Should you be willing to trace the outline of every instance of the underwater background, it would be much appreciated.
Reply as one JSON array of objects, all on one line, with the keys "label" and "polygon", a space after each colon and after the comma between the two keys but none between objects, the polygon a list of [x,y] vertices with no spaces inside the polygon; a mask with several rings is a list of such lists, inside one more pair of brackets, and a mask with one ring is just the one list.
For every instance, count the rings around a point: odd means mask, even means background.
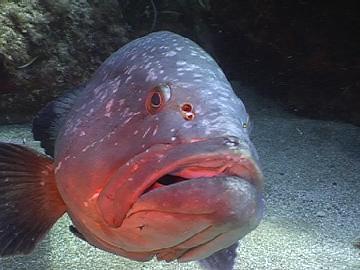
[{"label": "underwater background", "polygon": [[[193,39],[217,60],[245,104],[252,121],[252,140],[258,151],[265,178],[266,214],[260,226],[241,240],[235,269],[271,269],[276,270],[315,269],[360,269],[360,43],[360,17],[356,1],[323,3],[307,1],[217,1],[213,0],[139,1],[61,1],[39,0],[35,1],[0,1],[0,141],[18,143],[43,151],[31,135],[31,119],[46,103],[64,92],[85,82],[102,62],[114,51],[135,38],[156,30],[170,30]],[[68,227],[72,223],[65,214],[31,255],[0,258],[0,269],[200,269],[196,263],[134,262],[96,249],[73,235]]]}]

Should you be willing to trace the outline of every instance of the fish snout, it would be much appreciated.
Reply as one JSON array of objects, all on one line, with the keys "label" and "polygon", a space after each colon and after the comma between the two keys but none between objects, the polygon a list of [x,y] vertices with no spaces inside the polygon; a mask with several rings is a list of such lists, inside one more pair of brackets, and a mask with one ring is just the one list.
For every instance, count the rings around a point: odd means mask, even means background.
[{"label": "fish snout", "polygon": [[105,231],[117,231],[117,239],[111,234],[103,234],[102,237],[113,244],[120,246],[128,252],[143,253],[154,253],[159,259],[184,261],[199,260],[233,244],[257,226],[263,214],[262,189],[262,173],[252,155],[251,145],[234,136],[223,136],[176,145],[155,145],[131,159],[116,171],[100,194],[96,205],[103,219]]}]

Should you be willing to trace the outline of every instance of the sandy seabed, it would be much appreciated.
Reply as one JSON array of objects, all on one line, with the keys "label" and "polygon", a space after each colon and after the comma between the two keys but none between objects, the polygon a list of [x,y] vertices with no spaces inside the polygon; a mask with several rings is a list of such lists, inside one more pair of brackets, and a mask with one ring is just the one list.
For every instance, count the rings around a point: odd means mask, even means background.
[{"label": "sandy seabed", "polygon": [[[337,122],[306,119],[285,112],[271,100],[257,96],[250,90],[241,88],[236,82],[234,85],[250,113],[253,124],[252,139],[258,151],[266,180],[265,193],[267,211],[262,223],[258,228],[243,239],[238,250],[238,257],[235,270],[360,270],[360,250],[353,245],[356,241],[360,242],[360,128],[352,125]],[[54,227],[46,238],[31,255],[0,259],[0,270],[64,270],[68,269],[83,270],[127,270],[131,269],[142,270],[158,269],[177,270],[193,270],[200,269],[196,263],[162,263],[154,260],[146,263],[134,262],[99,250],[73,236],[67,228],[71,223],[66,214]],[[23,143],[24,140],[28,146],[40,149],[39,143],[32,140],[30,125],[0,126],[0,141]]]}]

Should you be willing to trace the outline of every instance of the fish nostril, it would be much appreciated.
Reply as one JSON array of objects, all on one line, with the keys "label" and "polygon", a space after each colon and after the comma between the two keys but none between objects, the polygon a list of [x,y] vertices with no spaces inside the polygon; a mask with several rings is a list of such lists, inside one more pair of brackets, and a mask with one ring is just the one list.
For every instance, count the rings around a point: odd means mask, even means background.
[{"label": "fish nostril", "polygon": [[181,105],[181,112],[183,116],[184,119],[188,121],[190,121],[194,119],[195,115],[195,113],[194,113],[192,104],[189,103],[185,103]]},{"label": "fish nostril", "polygon": [[183,116],[185,120],[189,121],[193,120],[195,116],[193,112],[188,112],[190,113],[184,113]]},{"label": "fish nostril", "polygon": [[188,103],[184,103],[183,105],[182,103],[181,110],[184,112],[191,112],[193,111],[193,107],[192,104]]}]

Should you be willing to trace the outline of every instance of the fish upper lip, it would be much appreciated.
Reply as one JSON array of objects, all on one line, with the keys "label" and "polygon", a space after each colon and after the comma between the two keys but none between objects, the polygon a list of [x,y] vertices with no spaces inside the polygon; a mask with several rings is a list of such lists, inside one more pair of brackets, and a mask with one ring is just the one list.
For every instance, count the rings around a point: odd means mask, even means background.
[{"label": "fish upper lip", "polygon": [[[111,178],[100,194],[98,201],[98,206],[102,216],[106,223],[112,227],[120,227],[124,219],[129,213],[129,211],[133,204],[161,178],[165,175],[173,173],[179,170],[194,167],[198,167],[204,164],[217,163],[221,164],[225,168],[216,175],[223,173],[226,176],[235,176],[243,178],[255,186],[257,189],[262,190],[262,174],[257,164],[253,159],[248,145],[233,137],[218,137],[209,139],[174,145],[170,144],[158,144],[137,155],[119,169]],[[210,166],[205,166],[204,171],[215,168]]]}]

